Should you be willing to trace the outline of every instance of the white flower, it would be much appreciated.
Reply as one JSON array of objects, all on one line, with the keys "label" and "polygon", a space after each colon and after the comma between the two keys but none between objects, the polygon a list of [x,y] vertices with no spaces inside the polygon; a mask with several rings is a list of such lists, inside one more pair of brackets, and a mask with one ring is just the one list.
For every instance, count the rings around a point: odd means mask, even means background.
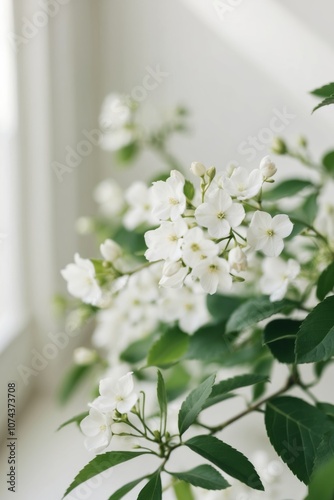
[{"label": "white flower", "polygon": [[182,250],[183,254],[183,260],[185,264],[193,268],[203,260],[208,257],[212,257],[218,255],[219,248],[213,241],[205,238],[203,231],[198,226],[189,230],[187,234],[185,235]]},{"label": "white flower", "polygon": [[184,189],[184,177],[177,171],[172,171],[170,177],[165,181],[158,181],[154,183],[151,189],[152,191],[152,205],[153,203],[152,213],[161,220],[166,220],[170,219],[174,221],[185,211],[186,205],[186,198],[183,191]]},{"label": "white flower", "polygon": [[229,273],[230,271],[228,262],[225,259],[217,257],[213,257],[205,260],[200,264],[195,267],[192,272],[192,275],[200,280],[200,283],[204,291],[209,294],[214,294],[218,291],[223,292],[230,289],[232,285],[232,278]]},{"label": "white flower", "polygon": [[110,151],[116,151],[128,145],[134,141],[136,137],[134,131],[128,128],[122,128],[117,130],[109,130],[103,134],[100,140],[100,146],[103,150]]},{"label": "white flower", "polygon": [[145,257],[150,261],[164,260],[177,261],[182,257],[182,248],[183,237],[188,230],[188,226],[184,220],[181,218],[174,222],[163,222],[159,228],[149,231],[145,233],[145,242],[148,249],[145,253]]},{"label": "white flower", "polygon": [[236,246],[229,251],[228,259],[231,269],[235,270],[237,272],[241,272],[246,270],[247,268],[247,258],[245,254],[242,249],[238,246]]},{"label": "white flower", "polygon": [[67,286],[69,293],[75,297],[79,298],[84,302],[94,305],[101,299],[102,292],[95,277],[95,269],[93,263],[87,259],[82,259],[77,252],[74,257],[75,263],[68,264],[61,272],[62,276],[67,282]]},{"label": "white flower", "polygon": [[81,430],[85,436],[87,436],[84,442],[85,446],[88,451],[94,451],[98,453],[104,450],[110,443],[112,436],[111,425],[113,421],[110,414],[104,414],[94,407],[91,407],[88,415],[81,421],[80,426]]},{"label": "white flower", "polygon": [[124,206],[124,201],[123,192],[120,186],[112,179],[106,179],[96,186],[93,195],[95,201],[100,205],[100,209],[103,214],[107,216],[114,216],[120,214]]},{"label": "white flower", "polygon": [[177,291],[176,294],[174,290],[166,290],[160,302],[161,320],[167,323],[178,321],[180,328],[185,332],[191,334],[198,330],[202,326],[206,324],[210,321],[210,316],[206,304],[206,295],[201,289],[201,293],[196,293],[185,285],[183,288]]},{"label": "white flower", "polygon": [[206,172],[206,168],[202,163],[195,161],[193,162],[192,163],[190,169],[193,174],[198,177],[202,177],[204,176]]},{"label": "white flower", "polygon": [[226,177],[224,183],[224,187],[228,192],[232,196],[242,200],[248,199],[253,197],[258,194],[262,186],[263,181],[262,174],[259,169],[254,169],[249,173],[245,168],[241,167],[236,167],[230,177]]},{"label": "white flower", "polygon": [[252,248],[256,250],[261,250],[266,255],[270,257],[277,257],[282,251],[284,247],[283,239],[290,235],[294,226],[287,215],[281,214],[277,215],[272,218],[268,213],[260,211],[256,211],[253,216],[247,235],[247,241]]},{"label": "white flower", "polygon": [[77,365],[81,365],[83,366],[92,364],[96,359],[97,358],[97,354],[95,350],[90,349],[83,347],[79,347],[74,350],[73,357],[74,361]]},{"label": "white flower", "polygon": [[228,236],[231,228],[238,227],[241,223],[245,216],[245,211],[241,204],[237,203],[232,203],[231,197],[223,190],[218,190],[209,198],[208,202],[202,204],[195,210],[195,218],[199,225],[208,228],[209,235],[215,238],[220,238]]},{"label": "white flower", "polygon": [[125,198],[129,206],[129,208],[123,219],[124,226],[131,231],[142,224],[146,224],[153,226],[158,224],[158,219],[152,213],[152,188],[149,189],[144,182],[139,181],[132,184],[125,193]]},{"label": "white flower", "polygon": [[109,412],[115,410],[122,414],[128,413],[135,404],[138,398],[137,394],[133,392],[134,388],[134,383],[131,371],[117,381],[112,378],[105,378],[100,381],[99,388],[100,396],[94,400],[92,404],[93,406],[103,412]]},{"label": "white flower", "polygon": [[270,156],[269,155],[264,157],[261,161],[259,166],[262,176],[265,181],[273,177],[277,170],[275,163],[271,160]]},{"label": "white flower", "polygon": [[166,261],[164,264],[162,271],[163,275],[159,282],[159,285],[168,288],[181,288],[183,284],[184,280],[187,275],[189,271],[188,267],[183,266],[181,261],[176,262],[172,262]]},{"label": "white flower", "polygon": [[269,295],[272,302],[282,300],[287,291],[289,283],[291,283],[298,275],[300,271],[300,266],[298,262],[290,258],[287,262],[279,258],[266,258],[263,263],[263,270],[264,274],[260,280],[260,288],[263,293]]},{"label": "white flower", "polygon": [[115,261],[122,256],[122,248],[114,241],[110,239],[106,239],[105,242],[100,245],[100,250],[101,254],[105,260],[109,262],[113,262]]},{"label": "white flower", "polygon": [[105,99],[102,105],[102,108],[99,120],[101,127],[105,129],[116,129],[121,128],[128,124],[131,118],[131,111],[130,106],[125,97],[119,94],[115,93],[110,93]]}]

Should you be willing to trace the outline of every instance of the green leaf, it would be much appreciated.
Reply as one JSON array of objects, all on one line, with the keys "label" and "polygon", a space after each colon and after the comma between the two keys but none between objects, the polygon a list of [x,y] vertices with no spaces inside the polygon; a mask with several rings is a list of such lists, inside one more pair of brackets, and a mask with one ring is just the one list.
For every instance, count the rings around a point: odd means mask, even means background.
[{"label": "green leaf", "polygon": [[301,191],[306,188],[315,187],[310,181],[298,179],[289,179],[282,182],[277,185],[272,189],[263,193],[263,199],[273,201],[279,200],[286,197],[290,197],[295,195]]},{"label": "green leaf", "polygon": [[187,351],[189,343],[189,336],[177,328],[173,328],[164,333],[153,345],[148,353],[147,364],[149,366],[167,367],[181,359]]},{"label": "green leaf", "polygon": [[75,391],[78,386],[82,381],[85,377],[91,370],[94,365],[73,365],[70,369],[65,375],[63,379],[58,393],[58,397],[61,404],[65,404],[70,398]]},{"label": "green leaf", "polygon": [[109,500],[119,500],[124,497],[127,493],[137,486],[140,482],[144,480],[146,477],[144,476],[126,484],[113,493],[109,498]]},{"label": "green leaf", "polygon": [[[321,467],[324,463],[334,458],[334,429],[333,430],[325,434],[322,439],[316,451],[316,458],[314,464],[314,469]],[[334,427],[334,423],[333,426]]]},{"label": "green leaf", "polygon": [[147,247],[146,246],[143,232],[129,231],[123,227],[120,227],[117,231],[113,236],[113,240],[115,240],[123,249],[131,254],[144,254]]},{"label": "green leaf", "polygon": [[253,368],[255,374],[260,375],[267,378],[266,380],[257,384],[253,388],[253,401],[254,401],[264,394],[271,372],[274,360],[271,354],[267,352],[259,358],[256,361]]},{"label": "green leaf", "polygon": [[299,321],[288,319],[277,319],[267,324],[264,330],[264,342],[278,361],[282,363],[294,363],[295,359],[295,352],[294,352],[297,333],[301,325],[301,321]]},{"label": "green leaf", "polygon": [[210,313],[214,319],[218,322],[226,321],[231,315],[236,308],[240,306],[244,299],[236,296],[227,296],[215,294],[207,296],[207,307]]},{"label": "green leaf", "polygon": [[116,161],[121,164],[125,164],[130,162],[133,161],[138,154],[139,152],[139,146],[137,142],[133,142],[121,148],[115,152]]},{"label": "green leaf", "polygon": [[141,455],[148,454],[144,452],[114,451],[98,455],[83,468],[77,475],[71,484],[66,491],[64,497],[70,493],[74,488],[98,474],[114,466],[125,462],[133,459]]},{"label": "green leaf", "polygon": [[195,421],[198,415],[203,408],[206,401],[211,393],[215,378],[215,375],[211,375],[195,389],[191,392],[182,404],[179,412],[178,419],[178,425],[180,434],[183,434]]},{"label": "green leaf", "polygon": [[165,382],[167,395],[168,400],[172,400],[175,399],[186,391],[189,383],[191,379],[191,376],[187,370],[181,364],[177,364],[168,370],[168,374],[165,378]]},{"label": "green leaf", "polygon": [[333,500],[334,496],[334,457],[332,460],[322,465],[321,468],[317,469],[312,476],[311,481],[309,485],[309,490],[308,495],[304,500]]},{"label": "green leaf", "polygon": [[267,403],[265,413],[265,424],[268,436],[272,445],[278,454],[296,476],[307,485],[309,483],[316,455],[316,451],[320,444],[323,436],[325,432],[330,431],[331,423],[321,411],[302,400],[294,397],[284,396],[272,400]]},{"label": "green leaf", "polygon": [[68,425],[72,423],[76,423],[78,426],[80,423],[89,413],[90,412],[86,411],[82,413],[77,415],[66,421],[59,426],[57,430],[58,431]]},{"label": "green leaf", "polygon": [[318,207],[317,199],[319,194],[320,193],[316,192],[311,194],[305,199],[305,200],[300,209],[302,219],[309,224],[312,224],[314,220],[317,213]]},{"label": "green leaf", "polygon": [[195,193],[195,189],[193,183],[188,180],[185,181],[184,189],[184,193],[187,199],[191,201],[192,200],[193,200]]},{"label": "green leaf", "polygon": [[269,297],[264,296],[246,301],[235,310],[229,319],[226,326],[226,332],[228,333],[236,331],[240,331],[253,325],[273,315],[295,306],[295,303],[286,299],[275,302],[270,302]]},{"label": "green leaf", "polygon": [[333,93],[334,95],[334,83],[330,83],[325,85],[310,92],[311,94],[319,97],[323,97],[323,98],[331,96]]},{"label": "green leaf", "polygon": [[200,329],[192,335],[190,336],[189,343],[189,348],[186,355],[186,359],[195,359],[208,362],[211,361],[218,361],[223,356],[229,353],[231,349],[231,339],[225,335],[225,323],[219,323],[219,324],[207,326]]},{"label": "green leaf", "polygon": [[267,377],[261,375],[251,374],[246,374],[240,375],[222,381],[217,384],[213,385],[211,394],[205,403],[203,408],[207,408],[224,400],[229,392],[244,387],[256,384],[263,381],[267,380]]},{"label": "green leaf", "polygon": [[137,363],[143,360],[146,356],[149,349],[152,344],[152,336],[149,336],[142,339],[140,339],[132,343],[121,353],[120,358],[123,361],[133,364]]},{"label": "green leaf", "polygon": [[330,296],[316,306],[309,314],[302,323],[297,335],[296,345],[295,349],[296,353],[296,363],[307,363],[327,360],[334,355],[334,296]]},{"label": "green leaf", "polygon": [[160,431],[162,435],[164,435],[166,431],[167,419],[167,397],[164,379],[160,371],[158,369],[157,376],[158,377],[157,384],[157,395],[160,411],[161,428]]},{"label": "green leaf", "polygon": [[322,163],[327,172],[331,174],[334,174],[334,151],[330,151],[324,155],[322,159]]},{"label": "green leaf", "polygon": [[157,471],[150,479],[149,481],[141,491],[138,496],[136,500],[161,500],[162,498],[162,487],[161,482],[160,471]]},{"label": "green leaf", "polygon": [[332,104],[334,104],[334,94],[326,98],[312,110],[312,113],[318,109],[325,106]]},{"label": "green leaf", "polygon": [[169,474],[181,480],[191,484],[196,487],[199,487],[210,490],[221,490],[226,488],[230,486],[228,482],[224,479],[218,471],[208,464],[204,464],[196,467],[195,468],[185,472],[177,472],[173,473],[169,472]]},{"label": "green leaf", "polygon": [[243,454],[229,445],[210,435],[200,435],[192,438],[185,443],[191,450],[205,458],[211,462],[231,476],[237,479],[252,488],[260,490],[265,490],[258,475],[254,467]]},{"label": "green leaf", "polygon": [[329,266],[325,268],[318,279],[316,295],[317,293],[317,298],[322,301],[330,291],[332,291],[334,287],[334,262],[332,262]]},{"label": "green leaf", "polygon": [[317,405],[318,408],[322,411],[329,417],[334,419],[334,405],[330,403],[320,402],[318,402]]},{"label": "green leaf", "polygon": [[177,481],[173,486],[174,491],[176,498],[176,500],[195,500],[190,486],[189,483],[187,483],[183,481]]}]

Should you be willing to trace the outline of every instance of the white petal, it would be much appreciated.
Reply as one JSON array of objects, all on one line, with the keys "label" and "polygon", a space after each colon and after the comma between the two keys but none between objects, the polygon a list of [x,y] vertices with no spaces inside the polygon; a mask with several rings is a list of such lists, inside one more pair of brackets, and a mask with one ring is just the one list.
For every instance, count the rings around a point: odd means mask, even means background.
[{"label": "white petal", "polygon": [[85,435],[88,436],[96,436],[100,431],[100,425],[104,424],[104,419],[102,414],[96,410],[94,411],[100,416],[96,417],[93,413],[92,415],[92,410],[91,408],[90,413],[90,414],[83,419],[80,424],[80,428]]},{"label": "white petal", "polygon": [[216,293],[219,281],[218,273],[213,273],[208,271],[208,272],[203,275],[200,279],[200,283],[202,287],[205,292],[211,295],[215,293]]},{"label": "white petal", "polygon": [[126,397],[133,391],[134,387],[134,383],[132,374],[134,373],[132,372],[128,372],[128,373],[119,379],[118,381],[116,390],[117,394],[121,395],[125,398]]},{"label": "white petal", "polygon": [[234,228],[240,225],[243,220],[245,216],[245,211],[243,207],[240,203],[233,203],[227,211],[226,214],[226,218],[232,228]]},{"label": "white petal", "polygon": [[110,430],[108,431],[102,432],[101,431],[99,435],[93,437],[89,437],[85,439],[84,443],[87,450],[90,451],[94,451],[98,453],[104,450],[110,443],[112,435]]},{"label": "white petal", "polygon": [[279,214],[274,217],[272,227],[275,233],[276,234],[281,238],[285,238],[291,234],[293,227],[293,225],[288,216],[283,214]]},{"label": "white petal", "polygon": [[267,213],[262,211],[256,211],[253,216],[250,226],[251,227],[257,228],[263,230],[261,231],[266,231],[271,228],[272,220],[271,216]]},{"label": "white petal", "polygon": [[133,407],[136,403],[138,399],[138,398],[137,394],[133,393],[134,394],[131,394],[127,397],[122,400],[123,401],[118,402],[117,407],[118,412],[122,414],[130,412]]},{"label": "white petal", "polygon": [[279,256],[282,251],[284,247],[283,239],[275,235],[272,236],[268,237],[266,244],[261,248],[264,254],[270,257],[275,257]]}]

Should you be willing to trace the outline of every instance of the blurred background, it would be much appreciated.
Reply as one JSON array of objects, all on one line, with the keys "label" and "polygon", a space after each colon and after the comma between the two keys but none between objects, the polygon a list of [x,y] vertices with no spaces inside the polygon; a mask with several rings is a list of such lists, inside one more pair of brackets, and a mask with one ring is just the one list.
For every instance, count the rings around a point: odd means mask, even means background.
[{"label": "blurred background", "polygon": [[[178,103],[190,109],[190,131],[172,142],[171,147],[187,170],[193,160],[223,168],[232,160],[253,169],[269,151],[272,138],[278,134],[294,141],[301,133],[309,138],[311,150],[315,158],[333,145],[334,114],[331,107],[310,115],[315,103],[309,91],[333,80],[334,53],[333,6],[331,1],[306,2],[292,0],[159,0],[2,0],[0,7],[0,65],[0,329],[1,407],[5,408],[7,381],[17,381],[18,427],[18,499],[58,500],[75,474],[88,460],[79,433],[69,428],[58,434],[54,432],[61,422],[82,410],[88,398],[79,395],[65,408],[57,407],[54,394],[74,349],[83,339],[73,338],[42,370],[30,372],[33,358],[62,326],[54,317],[50,304],[54,293],[66,291],[59,270],[72,261],[75,250],[88,257],[97,252],[91,241],[78,235],[73,228],[79,216],[95,214],[92,190],[104,177],[115,177],[124,187],[137,178],[149,178],[163,167],[161,160],[150,153],[141,154],[133,169],[118,169],[110,153],[100,149],[92,139],[99,126],[98,118],[104,97],[112,91],[124,93],[141,102],[148,123],[154,123],[157,113],[165,114]],[[255,430],[250,417],[248,429],[232,428],[230,440],[242,440],[245,451],[266,448],[265,437]],[[288,473],[282,500],[302,498],[304,488]],[[106,484],[117,484],[112,476],[105,483],[71,498],[106,498]],[[281,177],[295,175],[300,166],[281,157],[277,162]],[[6,452],[1,454],[0,498],[12,498],[3,478],[6,470]],[[2,410],[0,424],[4,429],[6,414]],[[270,498],[255,492],[251,499]],[[27,377],[22,377],[22,367],[28,367]],[[268,460],[278,460],[270,450]],[[88,139],[91,147],[84,149]]]}]

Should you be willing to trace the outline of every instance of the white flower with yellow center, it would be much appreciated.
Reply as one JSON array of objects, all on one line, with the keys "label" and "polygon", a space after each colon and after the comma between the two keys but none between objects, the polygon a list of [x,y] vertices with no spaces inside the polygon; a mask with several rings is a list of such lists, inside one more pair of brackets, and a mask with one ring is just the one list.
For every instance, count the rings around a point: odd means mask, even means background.
[{"label": "white flower with yellow center", "polygon": [[232,278],[230,274],[230,268],[228,263],[225,259],[217,257],[213,257],[205,260],[202,263],[197,265],[192,271],[192,276],[199,279],[201,286],[205,292],[211,295],[217,292],[224,292],[228,290],[232,287]]},{"label": "white flower with yellow center", "polygon": [[181,173],[177,171],[172,171],[170,177],[165,181],[160,181],[154,182],[151,189],[152,195],[152,214],[160,220],[166,220],[170,219],[174,221],[183,214],[186,208],[186,197],[184,193],[184,188],[185,180]]},{"label": "white flower with yellow center", "polygon": [[277,215],[272,218],[268,213],[261,211],[256,211],[254,214],[247,233],[247,240],[250,246],[255,250],[260,250],[267,256],[272,257],[276,257],[280,255],[284,247],[283,239],[290,235],[294,226],[287,215],[281,214]]},{"label": "white flower with yellow center", "polygon": [[88,416],[83,419],[80,424],[81,430],[86,437],[84,443],[87,450],[98,453],[104,450],[110,443],[112,436],[111,426],[114,421],[109,413],[103,413],[94,407],[91,407]]},{"label": "white flower with yellow center", "polygon": [[178,261],[182,256],[182,250],[183,236],[188,232],[188,227],[185,221],[180,217],[176,222],[163,222],[159,228],[149,231],[145,233],[145,242],[148,249],[145,253],[147,260],[151,262],[161,260]]},{"label": "white flower with yellow center", "polygon": [[205,238],[203,230],[198,227],[196,227],[189,230],[187,234],[185,235],[182,249],[183,255],[183,260],[186,264],[192,268],[203,261],[204,259],[218,255],[219,247],[211,240]]},{"label": "white flower with yellow center", "polygon": [[137,394],[133,392],[134,388],[134,383],[131,371],[116,381],[111,377],[100,380],[99,388],[100,396],[92,402],[93,407],[104,413],[116,410],[120,413],[123,414],[130,412],[132,408],[135,404],[138,398]]},{"label": "white flower with yellow center", "polygon": [[243,200],[252,198],[258,194],[262,186],[263,182],[263,177],[261,171],[258,169],[254,169],[249,173],[245,168],[241,167],[236,167],[231,176],[226,178],[224,182],[224,187],[232,197],[235,197],[240,200]]},{"label": "white flower with yellow center", "polygon": [[209,235],[215,238],[222,238],[229,235],[231,228],[235,228],[239,226],[245,217],[245,212],[243,206],[238,203],[233,203],[231,197],[224,190],[220,189],[213,194],[206,203],[201,204],[195,211],[195,217],[198,224],[208,229]]},{"label": "white flower with yellow center", "polygon": [[285,261],[280,258],[266,258],[263,263],[263,275],[260,280],[260,288],[263,293],[270,296],[270,300],[273,302],[281,300],[286,294],[289,284],[297,277],[300,272],[300,266],[298,262],[292,259]]}]

